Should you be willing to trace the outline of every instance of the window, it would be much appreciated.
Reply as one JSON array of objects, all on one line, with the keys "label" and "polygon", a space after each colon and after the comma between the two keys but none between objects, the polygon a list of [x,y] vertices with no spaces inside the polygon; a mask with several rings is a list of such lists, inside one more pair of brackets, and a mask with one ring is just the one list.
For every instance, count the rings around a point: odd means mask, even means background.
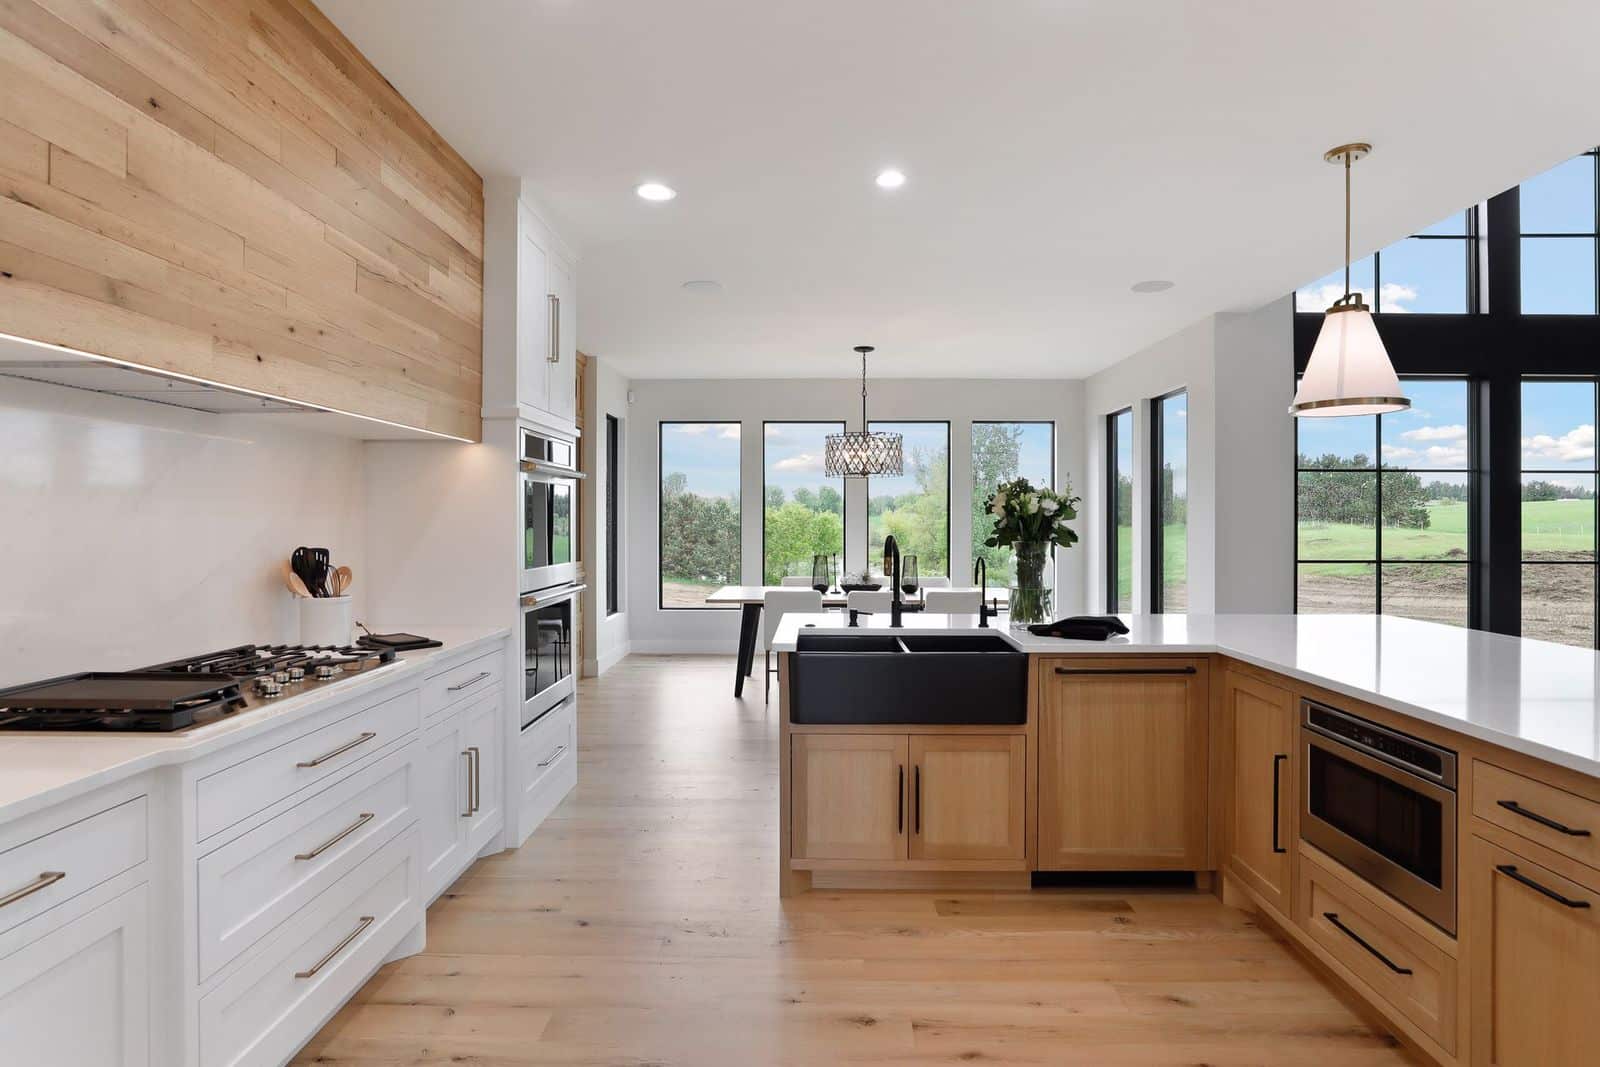
[{"label": "window", "polygon": [[[1376,313],[1466,314],[1477,311],[1477,210],[1471,209],[1455,214],[1352,265],[1350,285]],[[1295,292],[1296,311],[1322,313],[1344,293],[1343,267]]]},{"label": "window", "polygon": [[824,476],[825,436],[845,430],[844,422],[766,422],[763,429],[764,467],[763,549],[763,584],[779,585],[785,575],[810,575],[815,554],[840,555],[839,566],[843,567],[844,525],[843,479]]},{"label": "window", "polygon": [[920,577],[949,575],[949,422],[871,422],[867,429],[903,435],[904,465],[901,477],[868,479],[868,541],[866,557],[869,566],[881,565],[881,547],[887,535],[895,536],[903,556],[916,555]]},{"label": "window", "polygon": [[606,528],[605,560],[606,574],[606,616],[618,614],[620,610],[619,533],[620,520],[619,507],[619,442],[620,426],[617,417],[607,414],[606,421],[605,454],[606,458],[606,481],[605,494]]},{"label": "window", "polygon": [[660,554],[659,595],[661,608],[706,608],[705,598],[718,587],[739,582],[741,572],[740,501],[740,424],[736,422],[661,422],[660,427]]},{"label": "window", "polygon": [[971,428],[972,466],[972,558],[985,560],[990,585],[1003,586],[1013,584],[1015,552],[1009,547],[990,547],[983,543],[993,532],[993,519],[985,510],[986,501],[1000,483],[1023,477],[1036,487],[1054,488],[1054,422],[973,422]]},{"label": "window", "polygon": [[1521,389],[1521,623],[1523,636],[1594,648],[1596,644],[1596,386],[1593,380],[1545,380],[1524,380]]},{"label": "window", "polygon": [[1133,461],[1132,457],[1133,437],[1132,410],[1127,409],[1107,416],[1107,559],[1106,564],[1107,610],[1113,613],[1132,612],[1132,545]]},{"label": "window", "polygon": [[1152,510],[1152,538],[1151,611],[1156,612],[1185,612],[1187,605],[1187,393],[1180,391],[1151,401],[1152,491],[1155,497]]},{"label": "window", "polygon": [[1297,419],[1297,556],[1296,609],[1304,613],[1384,613],[1458,625],[1469,623],[1471,451],[1468,384],[1465,380],[1407,380],[1411,409],[1384,416]]},{"label": "window", "polygon": [[1561,314],[1595,315],[1597,304],[1597,255],[1600,251],[1597,235],[1597,203],[1600,199],[1595,152],[1588,152],[1520,185],[1521,312],[1526,315]]}]

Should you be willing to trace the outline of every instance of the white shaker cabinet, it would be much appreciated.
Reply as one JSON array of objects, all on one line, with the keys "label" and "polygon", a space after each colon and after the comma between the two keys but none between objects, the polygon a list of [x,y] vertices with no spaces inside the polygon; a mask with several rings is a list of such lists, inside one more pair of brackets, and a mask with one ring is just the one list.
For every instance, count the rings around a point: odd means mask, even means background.
[{"label": "white shaker cabinet", "polygon": [[549,311],[556,325],[552,342],[552,355],[547,367],[547,403],[543,409],[564,420],[570,421],[576,418],[576,294],[575,273],[571,264],[558,254],[548,258]]},{"label": "white shaker cabinet", "polygon": [[550,410],[549,383],[554,341],[550,279],[551,260],[543,242],[543,237],[526,212],[519,212],[516,301],[517,397],[519,403],[544,411]]}]

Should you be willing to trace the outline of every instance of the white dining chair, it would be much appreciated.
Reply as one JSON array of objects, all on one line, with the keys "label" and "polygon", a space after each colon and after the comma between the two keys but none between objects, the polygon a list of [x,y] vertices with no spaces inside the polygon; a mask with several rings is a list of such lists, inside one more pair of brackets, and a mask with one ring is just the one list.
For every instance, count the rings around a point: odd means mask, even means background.
[{"label": "white dining chair", "polygon": [[780,586],[787,588],[809,588],[813,585],[812,577],[805,575],[797,576],[782,576]]},{"label": "white dining chair", "polygon": [[888,590],[856,590],[848,593],[846,597],[846,610],[873,613],[887,613],[891,606],[892,592]]},{"label": "white dining chair", "polygon": [[770,704],[770,679],[772,674],[771,645],[783,615],[787,613],[821,613],[823,609],[822,595],[814,589],[798,589],[786,588],[766,591],[763,599],[764,619],[765,673],[764,683],[765,699]]},{"label": "white dining chair", "polygon": [[933,588],[928,591],[925,598],[925,611],[932,613],[963,614],[977,614],[982,604],[982,594],[977,590],[958,590]]}]

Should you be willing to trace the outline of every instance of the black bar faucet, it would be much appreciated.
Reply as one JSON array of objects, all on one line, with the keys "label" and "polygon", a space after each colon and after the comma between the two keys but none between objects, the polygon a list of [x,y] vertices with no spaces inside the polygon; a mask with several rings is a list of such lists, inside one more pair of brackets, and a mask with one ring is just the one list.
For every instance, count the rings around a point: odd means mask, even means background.
[{"label": "black bar faucet", "polygon": [[891,628],[902,628],[903,609],[901,596],[902,568],[901,554],[895,537],[891,535],[886,538],[884,549],[884,556],[890,572],[889,576],[891,583]]},{"label": "black bar faucet", "polygon": [[990,612],[987,603],[987,567],[986,560],[980,556],[974,562],[973,580],[980,588],[979,620],[978,627],[987,629]]}]

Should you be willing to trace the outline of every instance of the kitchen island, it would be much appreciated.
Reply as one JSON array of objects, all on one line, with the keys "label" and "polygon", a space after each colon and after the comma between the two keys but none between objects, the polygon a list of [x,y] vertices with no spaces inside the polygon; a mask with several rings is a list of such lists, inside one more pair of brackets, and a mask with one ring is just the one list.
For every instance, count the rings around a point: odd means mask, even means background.
[{"label": "kitchen island", "polygon": [[[1600,1000],[1600,656],[1585,650],[1408,620],[1367,616],[1129,616],[1130,634],[1104,642],[1063,641],[1008,630],[1003,617],[981,631],[977,616],[907,615],[897,631],[886,617],[786,615],[772,644],[780,659],[780,888],[786,896],[813,888],[1018,888],[1070,878],[1185,878],[1259,914],[1373,1006],[1406,1042],[1439,1064],[1578,1063],[1600,1037],[1591,1007]],[[987,632],[992,655],[1026,655],[1027,675],[1014,719],[971,703],[971,718],[924,720],[879,681],[887,710],[843,722],[828,716],[826,679],[844,693],[849,671],[947,671],[983,651],[969,640]],[[1532,1059],[1501,1059],[1495,1049],[1540,1050]],[[968,639],[970,652],[928,637]]]}]

